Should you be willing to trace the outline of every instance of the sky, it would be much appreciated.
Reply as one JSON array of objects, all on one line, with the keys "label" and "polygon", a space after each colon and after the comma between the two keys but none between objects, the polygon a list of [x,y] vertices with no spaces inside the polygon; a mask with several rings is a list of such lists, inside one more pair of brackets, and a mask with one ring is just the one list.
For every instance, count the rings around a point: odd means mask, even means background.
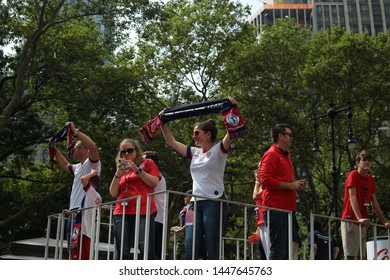
[{"label": "sky", "polygon": [[251,7],[251,15],[255,13],[263,4],[261,3],[264,1],[256,0],[240,0],[241,4],[246,5],[252,6]]}]

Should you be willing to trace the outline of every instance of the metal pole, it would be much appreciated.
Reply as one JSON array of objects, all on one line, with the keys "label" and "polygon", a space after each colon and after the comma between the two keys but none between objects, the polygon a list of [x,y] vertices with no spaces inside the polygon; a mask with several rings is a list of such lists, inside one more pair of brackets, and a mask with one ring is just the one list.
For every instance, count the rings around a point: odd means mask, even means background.
[{"label": "metal pole", "polygon": [[332,174],[331,172],[333,179],[333,208],[335,217],[338,217],[337,201],[338,201],[337,197],[338,193],[338,173],[336,169],[336,161],[335,148],[336,150],[335,141],[334,120],[338,113],[338,111],[336,111],[332,106],[327,112],[327,114],[331,121],[331,133],[332,153]]},{"label": "metal pole", "polygon": [[163,225],[162,247],[161,258],[163,260],[167,259],[166,258],[167,237],[168,216],[168,212],[167,209],[169,202],[169,193],[165,191],[164,196],[164,206]]},{"label": "metal pole", "polygon": [[148,260],[149,242],[150,224],[150,219],[151,201],[151,197],[149,194],[147,197],[147,201],[145,219],[145,227],[144,246],[144,260]]},{"label": "metal pole", "polygon": [[48,253],[50,237],[51,223],[51,218],[49,215],[47,225],[46,238],[45,251],[44,255],[44,259],[47,260],[48,258]]},{"label": "metal pole", "polygon": [[315,259],[314,252],[314,216],[311,212],[310,217],[310,260],[314,260]]}]

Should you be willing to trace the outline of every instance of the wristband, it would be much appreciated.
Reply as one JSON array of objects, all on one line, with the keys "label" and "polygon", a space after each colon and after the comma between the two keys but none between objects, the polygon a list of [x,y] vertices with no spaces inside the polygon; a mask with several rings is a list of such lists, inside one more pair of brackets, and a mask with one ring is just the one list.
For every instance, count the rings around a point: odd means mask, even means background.
[{"label": "wristband", "polygon": [[86,193],[88,191],[91,185],[90,184],[89,182],[87,185],[83,187],[83,189]]},{"label": "wristband", "polygon": [[142,169],[140,168],[134,173],[139,174],[142,172]]}]

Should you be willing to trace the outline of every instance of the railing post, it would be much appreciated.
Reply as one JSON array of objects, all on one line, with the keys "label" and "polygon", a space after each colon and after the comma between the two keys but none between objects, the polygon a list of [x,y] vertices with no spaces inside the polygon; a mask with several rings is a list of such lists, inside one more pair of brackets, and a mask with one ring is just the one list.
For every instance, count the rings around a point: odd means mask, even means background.
[{"label": "railing post", "polygon": [[292,260],[293,258],[293,251],[292,244],[293,246],[292,237],[292,211],[288,212],[288,236],[289,254],[289,260]]},{"label": "railing post", "polygon": [[125,217],[125,208],[128,203],[127,201],[123,201],[122,204],[122,219],[121,232],[121,236],[120,253],[119,259],[122,260],[123,258],[123,251],[124,239],[124,235]]},{"label": "railing post", "polygon": [[[113,208],[113,204],[110,204],[109,218],[108,233],[107,251],[107,260],[111,259],[110,258],[110,254],[111,240],[112,224]],[[113,255],[113,259],[115,259],[115,243],[114,241]]]},{"label": "railing post", "polygon": [[[374,231],[373,229],[374,233],[374,260],[377,260],[377,227],[378,226],[374,225]],[[367,252],[366,255],[368,255]]]},{"label": "railing post", "polygon": [[[247,238],[248,231],[247,224],[247,206],[244,206],[244,243],[243,241],[244,249],[243,247],[244,254],[243,259],[246,260],[247,248],[247,240],[246,242]],[[256,225],[256,233],[257,231],[257,223]]]},{"label": "railing post", "polygon": [[167,235],[168,217],[168,213],[167,208],[169,204],[169,192],[165,191],[164,196],[164,206],[163,225],[162,247],[161,257],[162,260],[166,260],[166,255],[167,239]]},{"label": "railing post", "polygon": [[176,260],[177,256],[177,234],[178,233],[174,232],[174,237],[173,252],[173,260]]},{"label": "railing post", "polygon": [[150,219],[151,201],[151,196],[149,195],[147,195],[147,201],[145,219],[146,219],[145,223],[145,227],[144,246],[144,260],[148,260],[149,246],[149,242],[150,224]]},{"label": "railing post", "polygon": [[60,236],[59,236],[61,232],[60,230],[61,228],[61,224],[63,217],[63,215],[59,215],[57,218],[57,226],[56,239],[55,246],[54,259],[58,259],[58,255],[59,249],[60,243],[59,245]]},{"label": "railing post", "polygon": [[223,224],[223,206],[224,206],[222,201],[219,202],[220,206],[219,221],[219,247],[218,245],[219,251],[219,260],[221,260],[221,252],[222,240]]},{"label": "railing post", "polygon": [[[333,256],[333,253],[331,245],[332,243],[331,226],[331,222],[330,224],[331,219],[328,219],[328,234],[329,238],[328,247],[329,260],[332,260]],[[337,226],[337,223],[336,224]]]},{"label": "railing post", "polygon": [[135,228],[135,232],[134,237],[135,235],[134,242],[134,249],[133,247],[134,253],[134,260],[138,260],[139,241],[140,220],[140,212],[141,200],[141,196],[137,196],[136,203],[136,215]]},{"label": "railing post", "polygon": [[266,236],[267,242],[267,257],[269,260],[270,256],[270,246],[271,248],[270,239],[270,210],[271,209],[267,208],[267,232]]},{"label": "railing post", "polygon": [[359,245],[360,249],[359,247],[360,256],[360,260],[364,259],[362,258],[363,254],[362,249],[363,244],[362,243],[362,224],[359,223],[359,241],[360,247]]},{"label": "railing post", "polygon": [[197,197],[194,197],[194,212],[193,225],[192,232],[193,230],[192,247],[192,260],[196,259],[195,258],[195,246],[196,236],[197,218]]},{"label": "railing post", "polygon": [[48,251],[50,242],[50,238],[51,222],[51,217],[49,216],[48,218],[46,234],[46,242],[45,246],[44,259],[47,260],[48,258]]},{"label": "railing post", "polygon": [[311,212],[310,215],[310,260],[314,260],[315,259],[314,252],[314,216]]},{"label": "railing post", "polygon": [[97,216],[97,212],[98,206],[93,206],[93,208],[92,209],[84,210],[85,211],[92,211],[92,224],[91,231],[90,244],[89,257],[88,255],[89,260],[98,259],[95,255],[95,251],[99,252],[98,251],[99,238],[96,237],[98,229],[100,228],[100,223],[98,226],[97,223],[97,219],[96,221]]}]

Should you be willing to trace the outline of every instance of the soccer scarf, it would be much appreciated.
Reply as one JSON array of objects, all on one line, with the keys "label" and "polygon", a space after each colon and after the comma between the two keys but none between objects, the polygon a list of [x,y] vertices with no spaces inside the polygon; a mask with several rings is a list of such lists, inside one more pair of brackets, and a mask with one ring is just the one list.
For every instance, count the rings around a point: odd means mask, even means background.
[{"label": "soccer scarf", "polygon": [[54,136],[50,139],[49,146],[49,156],[50,168],[53,169],[54,167],[54,163],[55,151],[54,146],[56,142],[64,141],[66,138],[67,142],[67,154],[68,158],[70,158],[72,154],[75,144],[73,133],[70,124],[69,126],[65,126]]},{"label": "soccer scarf", "polygon": [[152,141],[160,126],[173,120],[196,116],[211,114],[221,114],[228,132],[230,139],[234,139],[246,136],[248,131],[244,123],[240,112],[236,104],[231,103],[229,99],[225,99],[213,100],[209,101],[177,106],[166,109],[159,115],[149,121],[139,129],[142,135],[144,141],[148,144]]}]

